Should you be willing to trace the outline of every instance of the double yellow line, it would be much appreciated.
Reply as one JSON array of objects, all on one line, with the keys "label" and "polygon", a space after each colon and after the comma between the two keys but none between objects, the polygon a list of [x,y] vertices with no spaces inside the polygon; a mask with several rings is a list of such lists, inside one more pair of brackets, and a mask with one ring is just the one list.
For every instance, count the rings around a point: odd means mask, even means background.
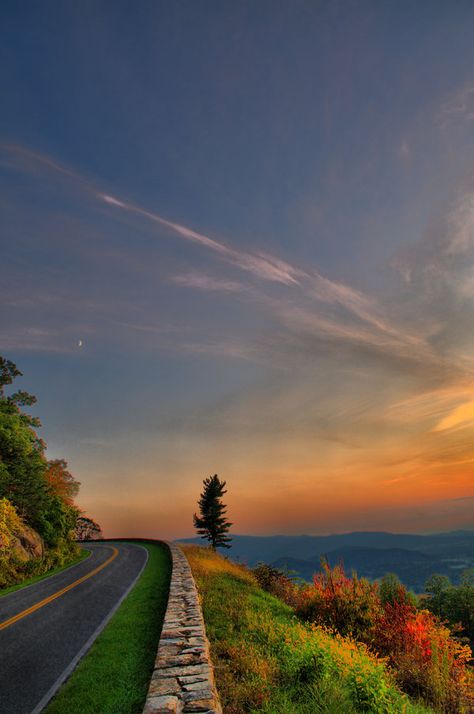
[{"label": "double yellow line", "polygon": [[35,604],[14,616],[0,623],[0,630],[5,629],[16,622],[33,613],[61,596],[95,575],[106,567],[117,557],[119,553],[118,549],[111,545],[113,552],[112,556],[99,566],[85,575],[53,594]]}]

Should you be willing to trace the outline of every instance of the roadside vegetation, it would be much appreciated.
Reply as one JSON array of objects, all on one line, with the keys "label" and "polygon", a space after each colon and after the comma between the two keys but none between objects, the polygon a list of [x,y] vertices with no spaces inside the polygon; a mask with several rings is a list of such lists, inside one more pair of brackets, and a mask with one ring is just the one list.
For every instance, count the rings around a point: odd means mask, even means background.
[{"label": "roadside vegetation", "polygon": [[296,616],[294,608],[280,598],[293,599],[295,593],[288,579],[275,584],[270,576],[269,584],[279,596],[265,591],[259,584],[268,573],[254,573],[207,548],[182,544],[200,591],[207,633],[210,640],[218,690],[226,714],[242,714],[250,712],[269,714],[352,714],[359,712],[378,714],[425,714],[434,711],[429,706],[412,700],[400,690],[387,663],[364,644],[313,622],[304,622]]},{"label": "roadside vegetation", "polygon": [[46,578],[61,572],[81,562],[90,556],[90,552],[80,548],[77,558],[66,564],[52,569],[45,573],[28,578],[27,578],[13,585],[0,589],[0,598],[28,586],[40,581]]},{"label": "roadside vegetation", "polygon": [[168,547],[161,542],[139,542],[148,550],[149,558],[141,577],[83,659],[46,709],[46,714],[134,714],[141,714],[146,696],[153,667],[167,603],[171,570],[171,561]]},{"label": "roadside vegetation", "polygon": [[22,374],[11,360],[0,357],[0,589],[52,571],[72,563],[80,557],[80,551],[77,545],[74,532],[80,512],[74,501],[80,486],[68,470],[66,461],[62,459],[48,460],[44,441],[38,435],[36,429],[41,426],[39,419],[26,411],[36,403],[36,398],[23,390],[13,391],[11,385]]}]

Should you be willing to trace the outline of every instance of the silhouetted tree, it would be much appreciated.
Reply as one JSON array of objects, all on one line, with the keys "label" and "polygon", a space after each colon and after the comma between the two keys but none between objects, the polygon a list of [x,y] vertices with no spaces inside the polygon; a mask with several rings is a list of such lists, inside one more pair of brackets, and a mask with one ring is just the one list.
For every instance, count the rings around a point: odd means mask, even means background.
[{"label": "silhouetted tree", "polygon": [[198,503],[199,507],[200,515],[194,514],[194,525],[201,537],[209,541],[211,546],[214,550],[218,547],[231,548],[228,544],[232,539],[227,536],[232,523],[228,521],[225,515],[227,508],[221,499],[226,492],[226,481],[220,481],[217,474],[213,476],[203,480],[204,488]]}]

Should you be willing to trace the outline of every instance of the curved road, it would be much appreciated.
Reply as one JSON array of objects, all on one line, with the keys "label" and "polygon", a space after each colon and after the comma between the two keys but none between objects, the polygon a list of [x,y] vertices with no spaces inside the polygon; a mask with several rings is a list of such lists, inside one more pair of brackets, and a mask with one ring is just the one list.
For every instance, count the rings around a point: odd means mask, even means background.
[{"label": "curved road", "polygon": [[0,714],[31,714],[40,712],[92,643],[104,624],[133,585],[145,566],[148,554],[144,547],[126,543],[88,543],[85,548],[91,551],[90,557],[62,572],[0,598]]}]

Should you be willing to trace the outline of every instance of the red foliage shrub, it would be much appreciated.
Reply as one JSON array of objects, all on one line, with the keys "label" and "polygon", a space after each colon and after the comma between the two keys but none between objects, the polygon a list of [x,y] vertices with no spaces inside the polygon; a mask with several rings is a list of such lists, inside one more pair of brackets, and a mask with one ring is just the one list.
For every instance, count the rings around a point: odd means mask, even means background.
[{"label": "red foliage shrub", "polygon": [[369,582],[366,578],[358,578],[354,573],[351,577],[345,576],[343,565],[338,565],[331,569],[327,562],[322,562],[322,571],[314,575],[312,586],[301,587],[295,612],[302,618],[333,629],[343,635],[349,635],[366,643],[370,642],[370,635],[375,619],[381,608],[380,599],[378,595],[378,584]]},{"label": "red foliage shrub", "polygon": [[454,713],[465,711],[470,687],[467,666],[471,656],[470,649],[456,640],[449,629],[441,623],[436,616],[425,610],[418,611],[411,603],[402,602],[386,603],[374,625],[373,642],[379,654],[387,658],[395,673],[397,680],[404,690],[414,696],[420,696],[440,711]]}]

